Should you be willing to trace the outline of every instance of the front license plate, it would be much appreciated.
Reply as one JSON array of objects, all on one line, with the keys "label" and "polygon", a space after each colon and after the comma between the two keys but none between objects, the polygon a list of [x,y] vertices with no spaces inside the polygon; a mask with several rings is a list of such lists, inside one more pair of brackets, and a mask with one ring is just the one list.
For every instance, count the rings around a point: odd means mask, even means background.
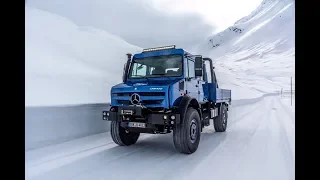
[{"label": "front license plate", "polygon": [[128,125],[129,127],[133,127],[144,128],[146,127],[146,124],[145,123],[133,122],[129,122]]},{"label": "front license plate", "polygon": [[122,110],[122,115],[133,115],[133,111],[131,110]]}]

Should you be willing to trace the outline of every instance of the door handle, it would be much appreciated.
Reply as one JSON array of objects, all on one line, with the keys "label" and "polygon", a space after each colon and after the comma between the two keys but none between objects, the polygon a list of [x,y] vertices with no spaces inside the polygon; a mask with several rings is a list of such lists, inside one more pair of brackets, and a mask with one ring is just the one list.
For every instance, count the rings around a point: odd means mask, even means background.
[{"label": "door handle", "polygon": [[195,87],[200,87],[197,85],[195,85]]}]

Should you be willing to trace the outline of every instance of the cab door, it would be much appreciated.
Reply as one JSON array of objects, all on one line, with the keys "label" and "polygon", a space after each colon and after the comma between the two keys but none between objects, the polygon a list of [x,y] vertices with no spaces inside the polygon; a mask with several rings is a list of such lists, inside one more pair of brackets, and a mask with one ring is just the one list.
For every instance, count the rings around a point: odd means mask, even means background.
[{"label": "cab door", "polygon": [[195,57],[195,66],[194,68],[195,76],[197,79],[198,97],[198,101],[199,103],[203,103],[207,98],[206,99],[203,86],[206,82],[206,78],[205,73],[206,75],[205,66],[202,57],[203,56],[198,55],[196,56]]},{"label": "cab door", "polygon": [[186,76],[186,81],[187,93],[190,97],[195,98],[198,102],[199,100],[199,96],[198,91],[199,93],[199,87],[198,80],[195,76],[195,59],[191,57],[189,57],[185,59],[187,63],[187,66],[186,71],[187,69]]}]

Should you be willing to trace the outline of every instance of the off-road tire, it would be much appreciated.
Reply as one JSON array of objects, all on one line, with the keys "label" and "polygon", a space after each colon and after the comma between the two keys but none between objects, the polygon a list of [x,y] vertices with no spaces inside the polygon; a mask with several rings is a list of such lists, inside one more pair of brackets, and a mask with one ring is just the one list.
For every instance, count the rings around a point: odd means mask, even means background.
[{"label": "off-road tire", "polygon": [[218,118],[217,116],[214,120],[214,128],[216,132],[222,132],[226,131],[227,127],[228,113],[227,108],[225,104],[221,104],[220,108],[219,109],[219,113]]},{"label": "off-road tire", "polygon": [[174,129],[173,132],[173,137],[174,145],[177,151],[181,153],[187,154],[191,154],[195,152],[198,148],[200,140],[201,132],[201,123],[199,114],[197,110],[191,107],[189,107],[185,115],[180,124],[176,124]]},{"label": "off-road tire", "polygon": [[140,135],[140,133],[132,132],[126,132],[125,128],[124,128],[120,126],[120,122],[114,121],[112,121],[111,124],[111,131],[110,129],[111,136],[114,142],[119,145],[122,146],[129,146],[136,143]]}]

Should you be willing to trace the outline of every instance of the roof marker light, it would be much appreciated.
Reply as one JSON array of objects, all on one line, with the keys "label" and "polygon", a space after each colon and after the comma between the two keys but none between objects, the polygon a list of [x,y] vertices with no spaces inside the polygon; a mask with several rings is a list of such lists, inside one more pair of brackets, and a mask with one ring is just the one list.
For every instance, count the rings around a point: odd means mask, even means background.
[{"label": "roof marker light", "polygon": [[147,52],[156,51],[170,49],[175,49],[175,45],[170,45],[172,46],[167,46],[159,47],[151,48],[143,49],[143,52]]}]

